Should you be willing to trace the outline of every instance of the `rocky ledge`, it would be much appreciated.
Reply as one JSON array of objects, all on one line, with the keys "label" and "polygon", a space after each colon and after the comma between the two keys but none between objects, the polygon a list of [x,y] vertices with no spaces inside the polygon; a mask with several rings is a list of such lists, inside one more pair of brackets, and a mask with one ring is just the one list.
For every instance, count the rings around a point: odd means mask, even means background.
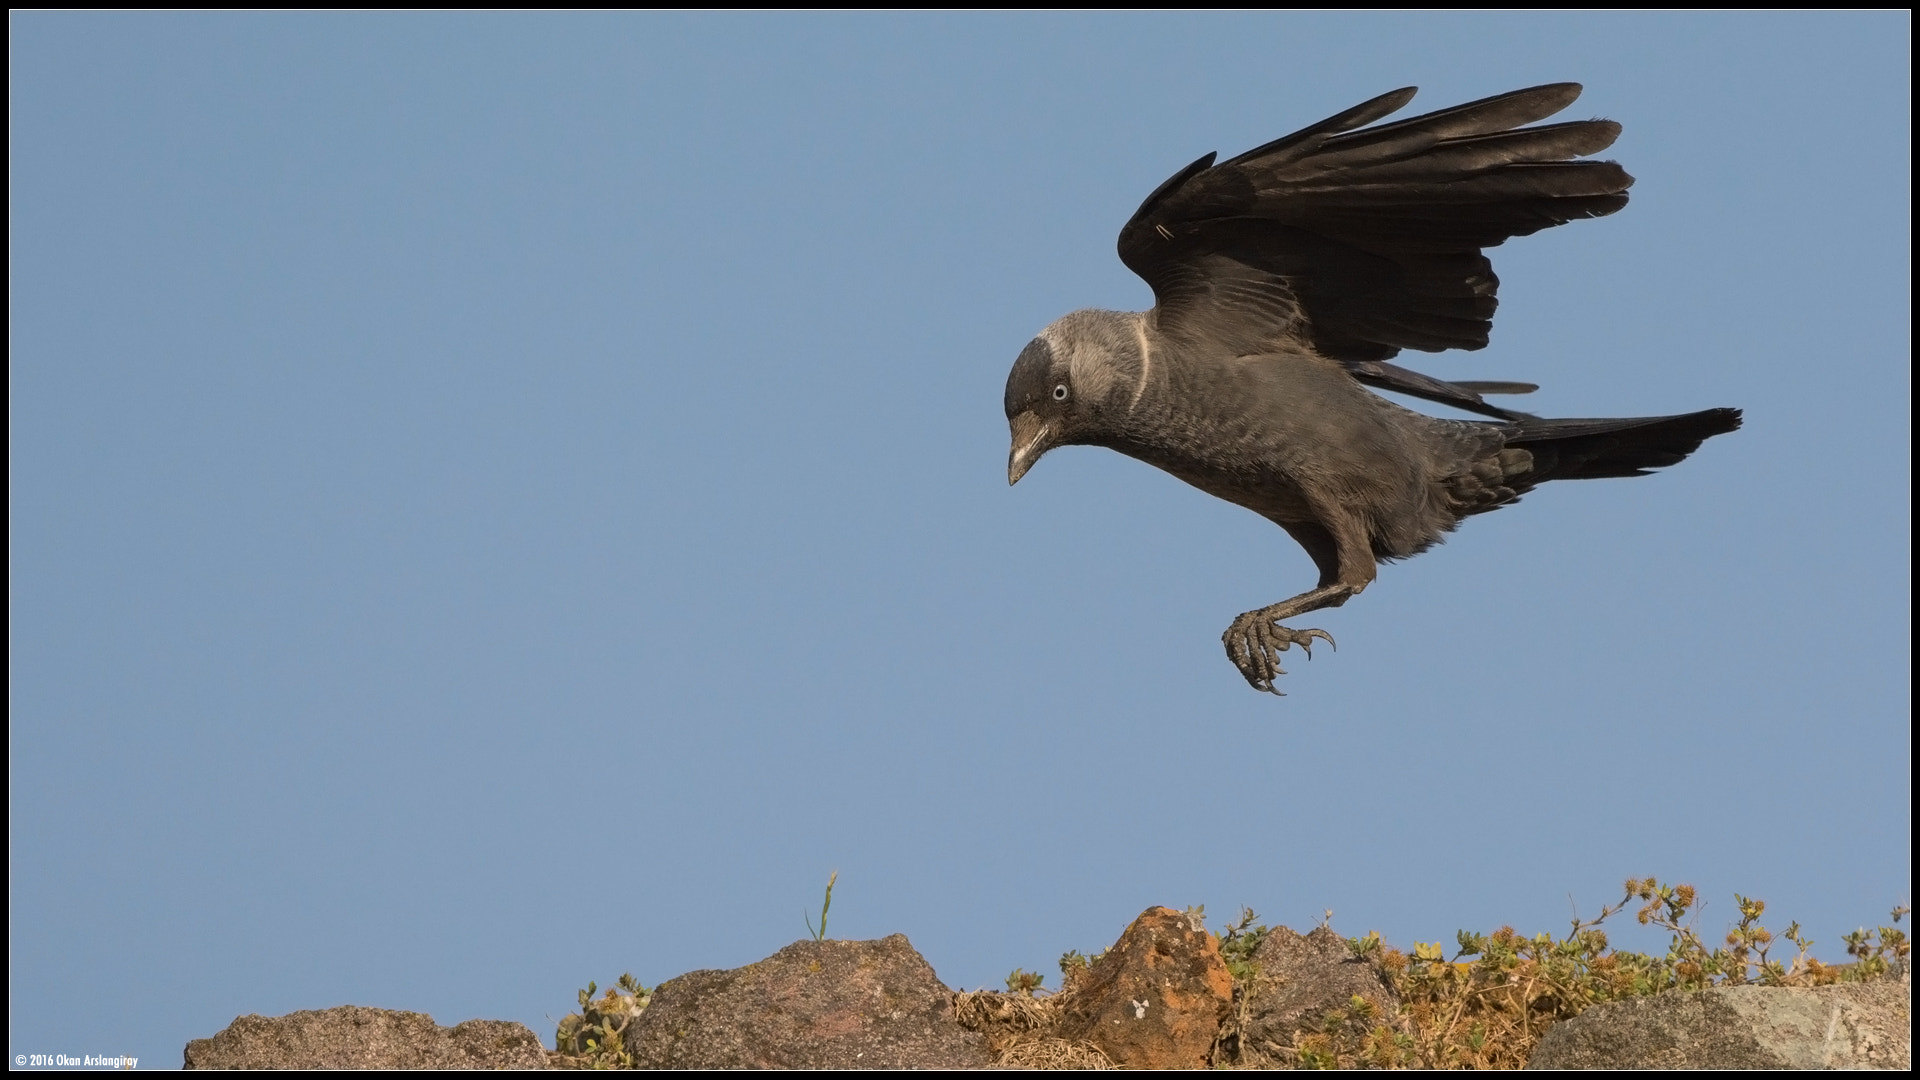
[{"label": "rocky ledge", "polygon": [[[1279,926],[1266,933],[1250,959],[1257,976],[1236,986],[1216,939],[1194,915],[1156,906],[1135,919],[1115,945],[1086,966],[1072,968],[1058,994],[954,992],[901,934],[874,941],[801,941],[745,968],[691,972],[661,984],[610,1022],[595,1013],[634,1067],[693,1069],[865,1069],[1282,1067],[1299,1062],[1308,1037],[1360,1016],[1390,1022],[1402,1008],[1386,972],[1325,926],[1303,936]],[[1595,1006],[1546,1030],[1529,1062],[1529,1068],[1588,1069],[1908,1068],[1910,1064],[1910,979],[1903,978],[1806,988],[1743,986],[1667,993]],[[546,1050],[533,1032],[516,1022],[472,1020],[447,1029],[420,1013],[345,1006],[278,1017],[242,1016],[219,1034],[186,1046],[185,1067],[243,1069],[517,1069],[582,1067],[583,1057]]]}]

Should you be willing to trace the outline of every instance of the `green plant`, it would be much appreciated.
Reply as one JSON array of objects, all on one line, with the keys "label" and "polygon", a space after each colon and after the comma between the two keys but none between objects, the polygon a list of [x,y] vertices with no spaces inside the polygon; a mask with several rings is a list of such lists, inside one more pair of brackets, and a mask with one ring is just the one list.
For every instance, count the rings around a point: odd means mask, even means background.
[{"label": "green plant", "polygon": [[1258,916],[1251,908],[1242,906],[1239,921],[1225,924],[1217,938],[1220,955],[1232,978],[1231,1012],[1216,1035],[1212,1056],[1217,1061],[1239,1060],[1240,1054],[1240,1039],[1249,1022],[1251,1004],[1258,986],[1260,967],[1254,957],[1271,928],[1258,923]]},{"label": "green plant", "polygon": [[1063,987],[1086,973],[1106,955],[1106,950],[1101,950],[1089,956],[1077,950],[1071,950],[1062,955],[1058,965],[1063,975]]},{"label": "green plant", "polygon": [[1240,919],[1223,927],[1218,937],[1218,945],[1221,956],[1237,985],[1257,977],[1258,965],[1254,963],[1253,956],[1270,931],[1268,927],[1257,923],[1258,916],[1252,909],[1242,906]]},{"label": "green plant", "polygon": [[1017,967],[1006,979],[1007,992],[1032,996],[1035,991],[1042,988],[1044,977],[1041,973],[1028,972]]},{"label": "green plant", "polygon": [[822,910],[822,916],[819,929],[815,931],[810,919],[803,915],[806,920],[808,928],[815,941],[825,941],[828,911],[831,903],[831,896],[837,876],[837,870],[831,872],[826,889]]},{"label": "green plant", "polygon": [[[1843,936],[1849,955],[1855,957],[1855,962],[1848,966],[1860,978],[1870,978],[1881,975],[1897,975],[1906,973],[1909,965],[1910,945],[1906,934],[1897,928],[1883,925],[1877,929],[1877,940],[1863,928]],[[1891,922],[1898,923],[1911,910],[1906,905],[1897,905],[1891,912]]]},{"label": "green plant", "polygon": [[[1809,955],[1814,943],[1795,922],[1777,936],[1761,924],[1765,903],[1735,894],[1739,918],[1719,946],[1710,946],[1698,930],[1699,898],[1693,886],[1662,883],[1651,877],[1626,881],[1623,898],[1588,921],[1575,917],[1565,937],[1525,936],[1506,926],[1487,934],[1459,931],[1451,959],[1441,943],[1416,942],[1410,955],[1384,944],[1376,932],[1347,940],[1354,957],[1379,965],[1400,998],[1400,1009],[1389,1016],[1361,997],[1320,1016],[1299,1031],[1281,1063],[1306,1068],[1517,1068],[1524,1065],[1547,1027],[1599,1003],[1676,990],[1698,990],[1727,985],[1819,985],[1905,971],[1910,960],[1907,936],[1893,925],[1845,936],[1853,963],[1829,967]],[[1636,921],[1669,931],[1669,947],[1663,956],[1612,949],[1600,924],[1637,903]],[[1237,1044],[1225,1037],[1217,1046],[1216,1062],[1237,1062]],[[1790,960],[1771,955],[1782,939],[1797,950]],[[1231,927],[1222,937],[1223,957],[1236,931]],[[1909,911],[1897,906],[1892,921],[1897,924]]]},{"label": "green plant", "polygon": [[624,1031],[649,1004],[652,992],[643,986],[629,973],[623,973],[617,981],[617,986],[608,988],[603,997],[594,999],[597,983],[590,981],[587,988],[578,992],[579,1013],[566,1016],[560,1021],[556,1034],[556,1049],[574,1067],[592,1069],[629,1069],[637,1067],[625,1046]]}]

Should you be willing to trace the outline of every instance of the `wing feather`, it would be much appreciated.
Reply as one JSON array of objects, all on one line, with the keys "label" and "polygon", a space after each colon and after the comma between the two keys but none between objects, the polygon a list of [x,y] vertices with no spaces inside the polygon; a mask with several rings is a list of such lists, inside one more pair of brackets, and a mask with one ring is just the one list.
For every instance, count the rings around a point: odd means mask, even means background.
[{"label": "wing feather", "polygon": [[1611,214],[1625,205],[1632,178],[1615,162],[1577,159],[1606,150],[1621,132],[1614,121],[1586,120],[1525,127],[1565,109],[1581,94],[1578,83],[1557,83],[1503,94],[1387,124],[1366,127],[1406,105],[1414,89],[1395,90],[1218,164],[1210,153],[1159,185],[1120,233],[1120,257],[1156,291],[1155,326],[1159,331],[1250,350],[1304,342],[1378,386],[1395,381],[1423,388],[1426,396],[1503,416],[1472,388],[1448,384],[1381,363],[1405,348],[1433,351],[1486,346],[1499,284],[1483,249],[1568,221]]}]

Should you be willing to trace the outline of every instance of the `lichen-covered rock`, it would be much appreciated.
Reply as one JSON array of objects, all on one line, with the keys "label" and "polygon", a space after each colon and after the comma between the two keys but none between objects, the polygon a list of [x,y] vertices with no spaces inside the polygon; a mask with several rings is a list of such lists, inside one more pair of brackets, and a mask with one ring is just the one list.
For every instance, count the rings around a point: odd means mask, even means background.
[{"label": "lichen-covered rock", "polygon": [[427,1014],[343,1005],[332,1009],[299,1011],[278,1017],[242,1016],[212,1038],[189,1041],[185,1049],[185,1069],[311,1070],[400,1069],[546,1069],[548,1056],[538,1037],[521,1023],[473,1019],[451,1028],[439,1027]]},{"label": "lichen-covered rock", "polygon": [[1910,981],[1904,978],[1817,987],[1734,986],[1698,991],[1671,991],[1650,997],[1597,1005],[1548,1029],[1526,1065],[1530,1069],[1910,1069]]},{"label": "lichen-covered rock", "polygon": [[1241,1061],[1262,1064],[1292,1060],[1284,1049],[1294,1046],[1299,1030],[1319,1031],[1329,1014],[1347,1012],[1354,997],[1370,1000],[1379,1016],[1391,1016],[1400,1002],[1389,980],[1374,963],[1356,956],[1341,936],[1324,925],[1303,936],[1281,925],[1269,931],[1251,959],[1258,969],[1239,1031]]},{"label": "lichen-covered rock", "polygon": [[1165,907],[1150,908],[1130,925],[1117,943],[1063,994],[1056,1037],[1091,1043],[1119,1066],[1135,1068],[1205,1068],[1219,1027],[1232,1008],[1232,977],[1219,953],[1218,942],[1197,919]]},{"label": "lichen-covered rock", "polygon": [[639,1068],[692,1068],[921,1069],[982,1067],[990,1061],[981,1035],[963,1029],[952,1016],[952,993],[902,934],[875,941],[801,941],[764,960],[738,969],[697,971],[666,981],[654,989],[650,1004],[626,1030],[626,1045]]}]

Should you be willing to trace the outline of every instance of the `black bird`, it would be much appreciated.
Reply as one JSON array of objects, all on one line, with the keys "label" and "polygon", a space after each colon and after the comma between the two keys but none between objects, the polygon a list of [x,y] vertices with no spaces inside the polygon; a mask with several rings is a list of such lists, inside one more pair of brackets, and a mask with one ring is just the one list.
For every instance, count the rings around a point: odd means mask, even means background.
[{"label": "black bird", "polygon": [[[1004,405],[1011,426],[1010,485],[1052,447],[1080,444],[1116,449],[1274,521],[1306,550],[1320,572],[1315,589],[1236,618],[1222,637],[1228,656],[1253,688],[1274,693],[1280,652],[1330,635],[1280,626],[1280,620],[1345,602],[1375,580],[1379,561],[1407,558],[1438,542],[1466,516],[1496,509],[1549,480],[1636,476],[1682,461],[1708,438],[1740,427],[1740,410],[1721,408],[1674,416],[1616,419],[1545,419],[1492,405],[1484,394],[1531,392],[1531,383],[1443,382],[1388,362],[1405,347],[1431,352],[1487,346],[1499,283],[1482,249],[1575,219],[1608,215],[1624,207],[1632,177],[1611,161],[1573,160],[1611,146],[1621,127],[1603,119],[1525,127],[1571,105],[1582,87],[1561,83],[1520,90],[1393,123],[1364,127],[1406,105],[1416,88],[1396,90],[1217,165],[1211,152],[1159,185],[1120,232],[1120,259],[1153,288],[1156,304],[1148,313],[1080,310],[1053,322],[1022,350],[1008,378]],[[1372,385],[1494,418],[1469,422],[1428,417],[1368,391]]]}]

